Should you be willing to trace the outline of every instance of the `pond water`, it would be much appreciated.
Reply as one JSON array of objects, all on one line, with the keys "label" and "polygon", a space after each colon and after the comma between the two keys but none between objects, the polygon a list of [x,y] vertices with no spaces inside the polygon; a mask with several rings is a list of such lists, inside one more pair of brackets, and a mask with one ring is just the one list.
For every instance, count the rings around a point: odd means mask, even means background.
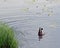
[{"label": "pond water", "polygon": [[[11,10],[7,9],[9,10],[6,9],[2,10],[4,9],[0,10],[0,20],[6,22],[7,23],[12,27],[13,27],[16,32],[14,33],[16,33],[16,37],[19,42],[19,48],[60,48],[60,37],[59,39],[60,35],[60,12],[59,7],[55,7],[54,11],[55,13],[55,15],[53,16],[42,15],[30,14],[31,15],[27,14],[20,14],[19,10],[15,9],[17,10]],[[39,27],[42,27],[43,29],[43,31],[45,34],[41,40],[39,42],[38,37],[38,35],[37,35]]]}]

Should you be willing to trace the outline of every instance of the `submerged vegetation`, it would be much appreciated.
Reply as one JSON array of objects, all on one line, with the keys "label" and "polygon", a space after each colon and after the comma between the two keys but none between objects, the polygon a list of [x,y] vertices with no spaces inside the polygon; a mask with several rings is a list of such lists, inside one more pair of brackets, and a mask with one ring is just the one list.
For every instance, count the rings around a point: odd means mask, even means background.
[{"label": "submerged vegetation", "polygon": [[5,23],[1,23],[0,21],[0,48],[18,48],[18,44],[17,41],[14,36],[14,30],[6,24]]}]

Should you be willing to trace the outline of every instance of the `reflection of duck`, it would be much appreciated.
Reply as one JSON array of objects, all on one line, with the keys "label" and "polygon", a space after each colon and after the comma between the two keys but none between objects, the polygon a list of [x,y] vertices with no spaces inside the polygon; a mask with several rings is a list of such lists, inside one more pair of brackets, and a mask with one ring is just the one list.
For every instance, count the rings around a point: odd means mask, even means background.
[{"label": "reflection of duck", "polygon": [[40,42],[40,38],[41,40],[44,34],[42,32],[43,28],[39,28],[38,34],[39,40]]}]

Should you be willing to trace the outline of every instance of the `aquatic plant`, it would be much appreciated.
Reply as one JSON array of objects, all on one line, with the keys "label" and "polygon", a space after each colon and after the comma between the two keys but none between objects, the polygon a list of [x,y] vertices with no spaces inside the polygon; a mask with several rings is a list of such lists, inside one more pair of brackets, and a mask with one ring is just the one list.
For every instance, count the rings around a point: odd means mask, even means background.
[{"label": "aquatic plant", "polygon": [[0,48],[18,48],[18,44],[17,41],[14,36],[14,30],[10,27],[8,27],[10,26],[4,23],[1,23],[0,21]]}]

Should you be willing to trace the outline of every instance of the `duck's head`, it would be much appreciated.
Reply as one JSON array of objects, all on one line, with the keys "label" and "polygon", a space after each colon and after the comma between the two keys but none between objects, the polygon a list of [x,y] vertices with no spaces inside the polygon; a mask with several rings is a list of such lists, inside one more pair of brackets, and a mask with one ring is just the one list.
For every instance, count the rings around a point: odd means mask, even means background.
[{"label": "duck's head", "polygon": [[40,27],[39,29],[42,30],[44,29]]}]

